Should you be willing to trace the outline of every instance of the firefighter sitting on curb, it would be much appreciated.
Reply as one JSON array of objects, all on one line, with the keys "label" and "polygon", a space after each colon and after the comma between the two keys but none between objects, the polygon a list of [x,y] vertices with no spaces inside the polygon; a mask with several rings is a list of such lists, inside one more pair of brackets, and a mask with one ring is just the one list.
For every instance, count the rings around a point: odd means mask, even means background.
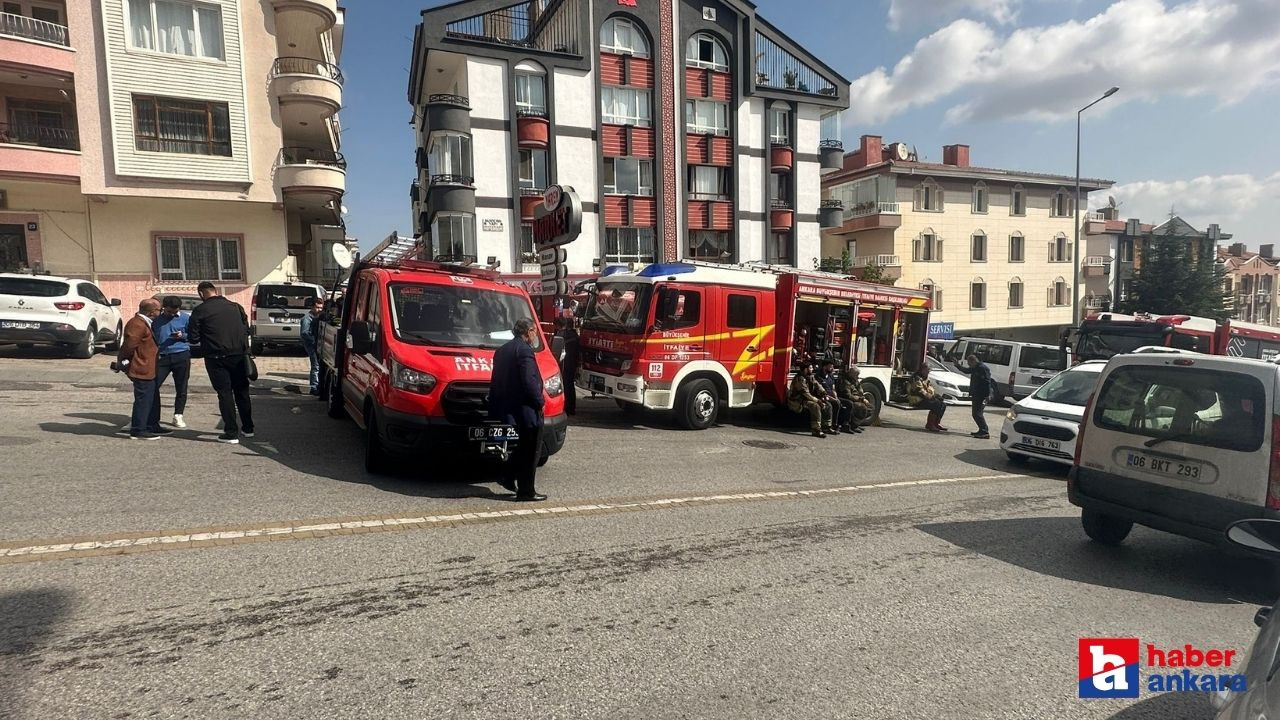
[{"label": "firefighter sitting on curb", "polygon": [[836,383],[837,394],[842,401],[848,401],[852,407],[849,419],[848,426],[840,429],[848,432],[859,433],[863,432],[860,425],[871,420],[873,412],[873,406],[871,400],[860,386],[859,372],[856,366],[850,366],[841,372]]},{"label": "firefighter sitting on curb", "polygon": [[908,402],[918,408],[928,409],[929,412],[925,427],[928,432],[946,432],[947,428],[943,427],[940,423],[946,408],[945,402],[938,394],[932,383],[928,378],[930,366],[922,362],[917,371],[910,376],[907,387]]},{"label": "firefighter sitting on curb", "polygon": [[824,401],[825,393],[814,376],[813,367],[810,363],[802,363],[790,385],[788,395],[788,406],[791,411],[799,413],[809,413],[811,433],[816,437],[826,438],[825,432],[832,429],[831,405]]}]

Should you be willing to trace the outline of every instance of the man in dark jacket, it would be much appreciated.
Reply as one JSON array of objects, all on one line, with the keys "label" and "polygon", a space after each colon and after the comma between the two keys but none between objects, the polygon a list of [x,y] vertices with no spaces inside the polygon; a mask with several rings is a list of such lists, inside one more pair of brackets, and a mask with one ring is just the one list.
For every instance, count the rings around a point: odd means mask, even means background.
[{"label": "man in dark jacket", "polygon": [[[255,431],[249,392],[250,381],[248,369],[248,340],[249,324],[242,306],[223,297],[211,282],[201,282],[197,289],[203,301],[191,314],[188,324],[188,338],[190,343],[200,343],[204,350],[204,363],[212,385],[218,396],[219,408],[223,423],[223,433],[217,438],[220,443],[238,444],[241,429],[245,437],[252,438]],[[236,415],[239,410],[239,425]]]},{"label": "man in dark jacket", "polygon": [[503,487],[515,492],[518,501],[545,501],[547,496],[536,493],[535,478],[541,447],[541,432],[543,421],[544,385],[532,346],[537,336],[537,330],[532,321],[524,318],[516,321],[513,329],[514,337],[495,352],[489,395],[489,414],[491,419],[514,426],[519,434],[516,446],[504,469]]},{"label": "man in dark jacket", "polygon": [[970,388],[972,408],[972,417],[978,429],[971,436],[980,439],[990,439],[989,431],[984,414],[985,405],[988,401],[991,393],[992,381],[990,369],[975,356],[971,354],[966,357],[968,367],[961,365],[957,366],[960,371],[970,376]]},{"label": "man in dark jacket", "polygon": [[565,310],[558,319],[558,327],[556,335],[564,339],[564,355],[560,362],[561,373],[565,389],[565,412],[571,416],[576,414],[576,402],[575,379],[580,360],[580,338],[576,328],[576,321],[572,310]]}]

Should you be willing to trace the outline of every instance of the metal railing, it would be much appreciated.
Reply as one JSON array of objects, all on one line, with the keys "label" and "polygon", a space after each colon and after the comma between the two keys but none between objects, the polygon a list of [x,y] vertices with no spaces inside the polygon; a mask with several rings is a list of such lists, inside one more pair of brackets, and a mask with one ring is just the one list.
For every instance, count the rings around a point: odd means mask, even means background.
[{"label": "metal railing", "polygon": [[852,258],[852,268],[864,268],[873,265],[880,267],[901,267],[900,257],[896,255],[882,254],[877,255],[859,256]]},{"label": "metal railing", "polygon": [[0,122],[0,144],[8,144],[27,145],[53,149],[72,150],[79,150],[78,138],[75,130],[20,123],[8,123]]},{"label": "metal railing", "polygon": [[545,119],[549,117],[547,107],[522,107],[517,109],[517,118],[541,118]]},{"label": "metal railing", "polygon": [[771,209],[776,210],[791,210],[792,206],[790,201],[785,199],[771,199],[770,204]]},{"label": "metal railing", "polygon": [[579,21],[582,11],[578,0],[529,0],[447,23],[445,29],[446,37],[562,53],[577,54],[579,50]]},{"label": "metal railing", "polygon": [[1087,267],[1100,267],[1108,265],[1111,263],[1110,258],[1105,256],[1087,256],[1084,260],[1084,265]]},{"label": "metal railing", "polygon": [[1086,212],[1085,217],[1086,221],[1105,221],[1105,217],[1103,213],[1099,211]]},{"label": "metal railing", "polygon": [[342,153],[329,150],[325,150],[295,147],[287,147],[281,149],[277,159],[277,166],[290,165],[315,165],[340,168],[345,171],[348,165]]},{"label": "metal railing", "polygon": [[429,186],[444,185],[451,185],[472,186],[475,179],[471,176],[456,174],[432,174],[429,179]]},{"label": "metal railing", "polygon": [[1084,298],[1085,307],[1091,309],[1099,309],[1105,307],[1107,307],[1111,299],[1109,295],[1086,295],[1085,300]]},{"label": "metal railing", "polygon": [[825,199],[820,202],[820,209],[843,209],[843,201],[838,199]]},{"label": "metal railing", "polygon": [[848,217],[855,218],[884,213],[895,214],[900,214],[899,204],[895,202],[869,202],[859,203],[852,208],[845,210]]},{"label": "metal railing", "polygon": [[289,74],[317,76],[332,80],[341,85],[344,81],[343,73],[338,66],[324,61],[299,57],[280,57],[275,60],[272,70],[272,77]]},{"label": "metal railing", "polygon": [[545,193],[545,188],[542,189],[529,187],[521,187],[519,190],[519,195],[523,197],[538,196],[543,196]]},{"label": "metal railing", "polygon": [[450,104],[468,108],[470,107],[468,98],[464,96],[453,94],[430,94],[427,99],[427,105],[438,104]]},{"label": "metal railing", "polygon": [[829,139],[824,139],[819,141],[819,147],[829,149],[831,148],[843,150],[843,143],[841,140]]},{"label": "metal railing", "polygon": [[68,47],[69,43],[68,30],[66,26],[11,13],[0,13],[0,35],[13,36]]}]

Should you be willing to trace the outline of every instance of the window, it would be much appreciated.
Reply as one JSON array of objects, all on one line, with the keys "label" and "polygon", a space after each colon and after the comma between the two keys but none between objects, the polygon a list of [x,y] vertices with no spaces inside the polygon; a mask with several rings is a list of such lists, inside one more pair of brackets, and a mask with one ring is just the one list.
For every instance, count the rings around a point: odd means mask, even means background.
[{"label": "window", "polygon": [[688,133],[701,134],[728,135],[728,107],[727,103],[708,100],[686,100],[686,129]]},{"label": "window", "polygon": [[650,196],[653,194],[653,186],[652,161],[648,159],[630,158],[605,158],[604,167],[604,193],[609,194]]},{"label": "window", "polygon": [[1262,446],[1270,417],[1270,410],[1263,385],[1255,378],[1241,373],[1191,368],[1150,366],[1123,366],[1111,373],[1098,392],[1093,421],[1101,428],[1155,438],[1176,436],[1179,441],[1230,451],[1255,452]]},{"label": "window", "polygon": [[1069,193],[1064,189],[1060,189],[1053,195],[1051,206],[1051,215],[1055,217],[1067,217],[1072,215],[1074,211],[1074,203]]},{"label": "window", "polygon": [[987,237],[981,230],[972,235],[971,242],[971,261],[976,262],[986,262],[987,258]]},{"label": "window", "polygon": [[915,188],[915,211],[939,212],[943,211],[943,193],[941,187],[935,182],[931,180],[926,180]]},{"label": "window", "polygon": [[730,294],[727,303],[727,328],[754,328],[757,324],[757,301],[755,296]]},{"label": "window", "polygon": [[770,233],[766,239],[766,262],[775,265],[792,265],[791,238],[791,233],[782,232],[780,233]]},{"label": "window", "polygon": [[1009,262],[1025,262],[1025,239],[1020,232],[1014,232],[1009,238]]},{"label": "window", "polygon": [[942,311],[942,290],[931,279],[927,279],[920,284],[920,289],[929,294],[931,298],[932,311]]},{"label": "window", "polygon": [[769,179],[771,204],[775,207],[790,207],[790,177],[788,174],[776,173],[770,173]]},{"label": "window", "polygon": [[616,17],[606,20],[601,29],[600,49],[606,52],[631,55],[638,57],[649,57],[649,45],[644,33],[626,18]]},{"label": "window", "polygon": [[545,150],[539,149],[519,149],[519,188],[542,191],[548,187],[547,154]]},{"label": "window", "polygon": [[602,108],[602,122],[609,124],[649,127],[651,122],[650,90],[605,86],[600,88]]},{"label": "window", "polygon": [[654,258],[653,247],[653,228],[640,228],[628,227],[614,228],[604,228],[604,258],[606,262],[625,263],[633,262],[644,263],[652,263]]},{"label": "window", "polygon": [[523,223],[520,227],[519,248],[520,258],[520,262],[525,265],[534,265],[538,264],[538,259],[534,241],[533,228],[532,223]]},{"label": "window", "polygon": [[13,142],[60,149],[78,149],[74,107],[68,104],[45,102],[16,98],[7,98],[9,127],[0,129],[0,142]]},{"label": "window", "polygon": [[721,231],[699,230],[690,230],[688,234],[689,242],[689,258],[714,262],[724,262],[731,258],[729,233]]},{"label": "window", "polygon": [[518,115],[543,117],[547,116],[546,93],[546,82],[545,73],[540,66],[532,63],[523,62],[517,64],[514,79],[516,103]]},{"label": "window", "polygon": [[178,0],[128,0],[130,35],[130,43],[133,47],[184,56],[223,59],[223,35],[221,9],[216,5]]},{"label": "window", "polygon": [[979,181],[974,187],[972,193],[972,213],[985,214],[988,212],[988,190],[986,184]]},{"label": "window", "polygon": [[473,177],[471,136],[465,134],[449,132],[436,132],[431,135],[428,156],[428,171],[433,176],[451,176],[469,184]]},{"label": "window", "polygon": [[688,41],[686,53],[686,66],[711,69],[721,72],[728,72],[728,66],[727,53],[718,40],[705,33],[699,33],[692,36]]},{"label": "window", "polygon": [[1025,216],[1026,212],[1026,201],[1025,192],[1021,185],[1015,185],[1011,191],[1010,208],[1010,214],[1014,216]]},{"label": "window", "polygon": [[55,24],[64,24],[61,11],[56,7],[33,5],[31,7],[31,18]]},{"label": "window", "polygon": [[240,258],[240,237],[210,237],[198,236],[156,236],[156,243],[160,281],[222,281],[243,279]]},{"label": "window", "polygon": [[1015,277],[1009,281],[1009,289],[1008,308],[1023,308],[1024,285],[1020,278]]},{"label": "window", "polygon": [[931,230],[927,230],[914,240],[913,259],[920,262],[942,262],[942,242]]},{"label": "window", "polygon": [[688,170],[688,191],[691,198],[696,199],[704,199],[723,200],[728,199],[728,169],[720,167],[696,165],[689,165]]},{"label": "window", "polygon": [[226,103],[196,102],[159,97],[133,96],[135,123],[135,143],[138,150],[145,151],[223,156],[230,157],[232,153],[228,107]]},{"label": "window", "polygon": [[431,233],[431,244],[437,260],[458,262],[475,259],[477,255],[474,225],[474,215],[466,213],[441,212],[436,214],[432,222]]},{"label": "window", "polygon": [[1048,290],[1048,305],[1052,307],[1059,307],[1069,305],[1071,301],[1069,286],[1062,277],[1058,277],[1053,283]]},{"label": "window", "polygon": [[1118,253],[1120,261],[1125,262],[1133,262],[1135,246],[1134,240],[1130,238],[1123,238],[1118,240]]},{"label": "window", "polygon": [[698,325],[700,320],[701,292],[697,290],[667,287],[660,290],[657,297],[657,306],[655,310],[655,325],[662,330],[672,330],[691,327]]},{"label": "window", "polygon": [[970,342],[965,351],[966,355],[973,354],[981,361],[990,365],[1009,366],[1012,358],[1012,345],[999,344],[980,342]]},{"label": "window", "polygon": [[778,108],[770,108],[769,115],[770,140],[772,145],[790,146],[790,119],[791,113],[789,108],[784,107]]},{"label": "window", "polygon": [[1049,262],[1071,262],[1071,244],[1064,234],[1060,233],[1049,243]]},{"label": "window", "polygon": [[78,293],[83,297],[97,304],[107,306],[109,302],[100,289],[90,283],[80,283],[77,287]]},{"label": "window", "polygon": [[971,283],[970,288],[971,292],[970,297],[970,309],[975,310],[986,309],[986,285],[982,278],[976,278]]}]

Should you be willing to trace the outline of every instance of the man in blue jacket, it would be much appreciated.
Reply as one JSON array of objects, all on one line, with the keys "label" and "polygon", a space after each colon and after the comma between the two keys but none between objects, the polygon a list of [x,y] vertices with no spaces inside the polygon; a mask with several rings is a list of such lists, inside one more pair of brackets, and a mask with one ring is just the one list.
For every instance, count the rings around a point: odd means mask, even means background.
[{"label": "man in blue jacket", "polygon": [[187,336],[189,314],[181,311],[181,299],[175,296],[165,296],[162,301],[162,313],[153,320],[151,328],[158,348],[154,401],[156,409],[160,407],[160,388],[169,376],[173,375],[175,390],[174,413],[172,423],[177,428],[187,428],[183,415],[187,401],[191,362],[191,354]]},{"label": "man in blue jacket", "polygon": [[543,501],[548,497],[535,491],[535,476],[541,448],[541,430],[543,423],[544,385],[532,345],[535,341],[537,331],[531,320],[522,318],[513,325],[514,337],[495,352],[489,395],[489,414],[491,419],[514,426],[518,433],[516,448],[509,458],[500,485],[516,493],[516,499],[522,501]]},{"label": "man in blue jacket", "polygon": [[300,337],[304,349],[308,356],[310,363],[309,383],[311,396],[319,396],[318,321],[324,310],[324,298],[311,298],[311,310],[301,319],[300,330]]}]

